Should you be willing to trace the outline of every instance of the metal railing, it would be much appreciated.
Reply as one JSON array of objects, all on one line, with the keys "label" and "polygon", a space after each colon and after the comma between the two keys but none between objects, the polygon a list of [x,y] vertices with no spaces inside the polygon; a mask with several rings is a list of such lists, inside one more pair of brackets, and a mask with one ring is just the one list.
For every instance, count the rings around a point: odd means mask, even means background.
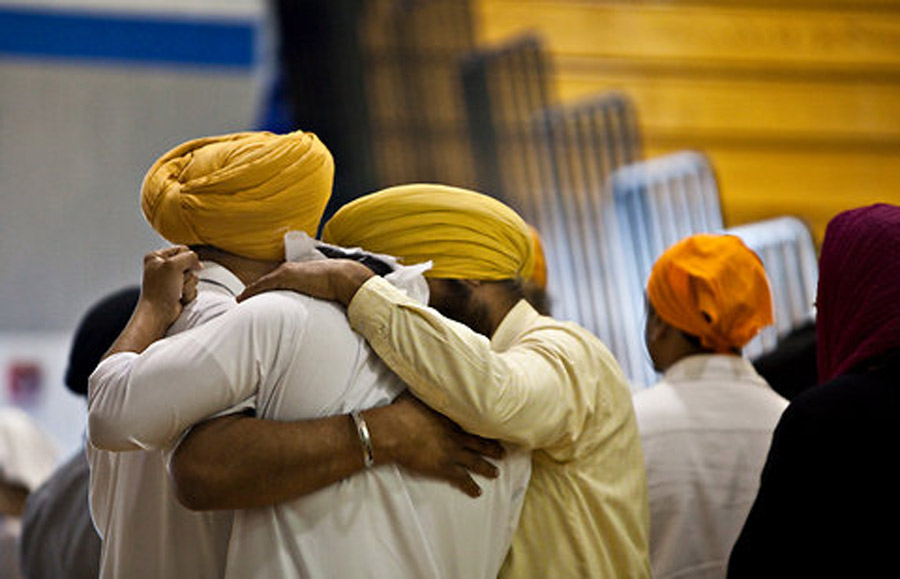
[{"label": "metal railing", "polygon": [[815,246],[809,229],[805,223],[795,217],[782,217],[730,228],[727,232],[738,236],[760,256],[769,278],[773,301],[775,323],[764,330],[745,347],[745,355],[754,358],[775,348],[779,338],[794,328],[814,318],[814,303],[817,289],[818,265]]}]

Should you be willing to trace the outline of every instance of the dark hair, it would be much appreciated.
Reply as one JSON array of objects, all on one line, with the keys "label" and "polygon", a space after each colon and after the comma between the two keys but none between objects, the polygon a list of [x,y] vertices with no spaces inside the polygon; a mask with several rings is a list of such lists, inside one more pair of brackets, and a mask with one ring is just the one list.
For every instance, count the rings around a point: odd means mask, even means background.
[{"label": "dark hair", "polygon": [[344,251],[340,249],[323,245],[320,245],[316,248],[329,259],[350,259],[358,262],[364,265],[377,275],[383,277],[392,272],[391,266],[384,262],[368,254],[358,252]]},{"label": "dark hair", "polygon": [[108,295],[92,306],[83,316],[76,330],[70,350],[64,381],[67,388],[75,394],[86,396],[88,388],[88,379],[106,352],[125,327],[137,303],[140,293],[139,287],[128,287]]},{"label": "dark hair", "polygon": [[533,281],[527,280],[522,283],[523,296],[536,311],[542,315],[548,316],[551,315],[550,300],[549,296],[545,289]]},{"label": "dark hair", "polygon": [[502,285],[511,296],[517,299],[524,299],[537,311],[542,315],[550,315],[549,298],[546,290],[533,281],[527,280],[520,278],[508,279],[493,281],[491,283]]}]

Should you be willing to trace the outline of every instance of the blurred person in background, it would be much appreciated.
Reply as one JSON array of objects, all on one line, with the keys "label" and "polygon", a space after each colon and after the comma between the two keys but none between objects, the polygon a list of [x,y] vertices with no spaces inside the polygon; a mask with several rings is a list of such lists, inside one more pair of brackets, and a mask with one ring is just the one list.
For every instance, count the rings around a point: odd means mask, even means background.
[{"label": "blurred person in background", "polygon": [[[88,506],[89,468],[83,447],[55,470],[51,477],[29,496],[22,519],[20,557],[22,574],[25,579],[54,579],[63,577],[94,578],[99,576],[100,539],[92,523]],[[128,321],[137,302],[140,290],[136,287],[125,288],[108,295],[89,308],[77,326],[70,350],[64,379],[65,385],[71,392],[87,399],[88,378]]]},{"label": "blurred person in background", "polygon": [[4,579],[16,579],[20,578],[19,561],[19,544],[21,529],[21,517],[30,494],[48,478],[55,467],[58,453],[56,446],[47,434],[26,412],[11,406],[0,406],[0,576]]},{"label": "blurred person in background", "polygon": [[724,577],[729,554],[755,496],[761,470],[776,422],[787,404],[754,370],[750,362],[741,356],[741,350],[761,329],[773,322],[772,302],[768,280],[759,257],[735,236],[699,234],[680,241],[663,253],[652,269],[647,288],[646,346],[656,370],[665,374],[660,382],[634,395],[634,402],[646,464],[650,509],[650,550],[653,575],[656,579]]},{"label": "blurred person in background", "polygon": [[810,320],[792,329],[785,335],[780,337],[774,350],[761,355],[752,361],[756,371],[763,376],[773,389],[787,399],[791,400],[805,390],[818,384],[816,349],[816,329],[814,320]]},{"label": "blurred person in background", "polygon": [[342,207],[323,228],[323,241],[394,255],[407,264],[433,262],[426,274],[430,287],[429,308],[416,302],[357,263],[347,260],[285,264],[249,287],[243,298],[270,289],[291,289],[345,304],[350,322],[419,398],[474,433],[515,443],[533,450],[533,472],[515,538],[500,575],[504,577],[649,577],[648,518],[644,469],[629,388],[618,364],[600,340],[577,325],[542,316],[526,301],[523,280],[534,272],[534,237],[525,222],[511,209],[491,197],[463,189],[433,184],[412,184],[391,188],[362,197]]},{"label": "blurred person in background", "polygon": [[778,423],[762,475],[760,490],[729,559],[728,576],[736,578],[781,577],[891,577],[896,567],[896,525],[900,515],[900,474],[894,461],[900,446],[897,425],[900,399],[900,206],[877,204],[840,213],[828,224],[820,255],[816,325],[819,386],[810,388],[793,399]]}]

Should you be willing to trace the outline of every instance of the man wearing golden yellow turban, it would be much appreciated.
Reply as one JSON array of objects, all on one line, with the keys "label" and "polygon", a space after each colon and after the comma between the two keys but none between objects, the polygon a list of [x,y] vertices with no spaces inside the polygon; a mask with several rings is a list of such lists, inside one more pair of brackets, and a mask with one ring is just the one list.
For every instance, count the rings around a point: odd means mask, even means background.
[{"label": "man wearing golden yellow turban", "polygon": [[741,356],[741,349],[765,326],[772,323],[772,302],[767,277],[760,259],[735,236],[700,234],[684,239],[667,250],[654,265],[647,286],[648,310],[645,335],[647,348],[657,370],[665,373],[660,383],[635,395],[635,407],[642,439],[649,491],[651,522],[650,550],[654,577],[724,577],[729,554],[752,504],[774,427],[787,404]]},{"label": "man wearing golden yellow turban", "polygon": [[441,185],[417,184],[391,188],[358,199],[339,210],[323,229],[323,240],[397,256],[406,264],[432,262],[427,273],[431,308],[421,305],[354,262],[345,260],[300,264],[285,264],[250,287],[243,297],[276,288],[292,289],[345,303],[350,323],[421,399],[472,432],[533,449],[532,474],[516,535],[500,575],[511,577],[649,577],[647,496],[638,435],[628,384],[612,355],[596,337],[577,325],[539,315],[524,299],[522,280],[534,275],[534,237],[520,217],[504,204],[479,193]]},{"label": "man wearing golden yellow turban", "polygon": [[[330,152],[314,134],[299,131],[285,135],[249,132],[194,139],[177,146],[160,157],[147,172],[141,192],[141,206],[146,219],[156,231],[170,242],[195,246],[204,260],[197,299],[183,309],[172,333],[205,323],[231,309],[244,284],[284,261],[284,232],[297,228],[314,234],[331,192],[334,167]],[[167,480],[164,456],[158,451],[112,452],[89,443],[87,450],[91,467],[91,509],[96,528],[102,537],[101,577],[222,577],[231,521],[230,512],[194,513],[180,506]],[[114,389],[91,386],[89,405],[92,440],[103,433],[97,414],[114,411],[124,402],[109,399]],[[156,255],[154,261],[188,270],[194,265],[193,254],[168,252]],[[127,369],[120,356],[104,360],[106,372]],[[146,308],[137,310],[132,321],[149,319],[163,333],[168,326],[142,315]]]},{"label": "man wearing golden yellow turban", "polygon": [[[463,432],[407,395],[384,409],[360,410],[394,401],[404,385],[375,358],[334,305],[296,296],[276,296],[237,306],[233,298],[249,283],[282,262],[288,250],[322,260],[311,240],[330,192],[333,169],[330,153],[312,134],[299,132],[286,135],[247,133],[195,140],[174,149],[155,162],[144,182],[142,206],[150,224],[171,242],[191,245],[203,260],[196,299],[190,302],[197,256],[183,245],[147,255],[142,295],[131,321],[92,377],[89,408],[92,515],[103,538],[102,577],[234,577],[353,576],[372,572],[379,576],[428,576],[454,569],[464,576],[492,576],[499,567],[512,535],[507,521],[516,519],[529,469],[527,454],[502,458],[505,479],[485,489],[478,504],[448,485],[411,476],[391,461],[478,492],[465,467],[494,476],[493,467],[472,451],[494,447]],[[199,476],[201,483],[180,485],[178,498],[166,478],[167,455],[159,449],[172,449],[175,480]],[[209,451],[199,475],[177,468],[197,447]],[[385,466],[337,485],[332,484],[372,465],[376,457]],[[248,508],[242,511],[191,512],[178,504],[180,499],[193,508]],[[422,459],[414,454],[436,446],[440,452]],[[199,421],[221,412],[222,416],[181,434]],[[454,560],[459,550],[474,554],[461,564]],[[172,325],[170,338],[147,348]],[[249,410],[258,416],[291,422],[258,419],[240,413]]]}]

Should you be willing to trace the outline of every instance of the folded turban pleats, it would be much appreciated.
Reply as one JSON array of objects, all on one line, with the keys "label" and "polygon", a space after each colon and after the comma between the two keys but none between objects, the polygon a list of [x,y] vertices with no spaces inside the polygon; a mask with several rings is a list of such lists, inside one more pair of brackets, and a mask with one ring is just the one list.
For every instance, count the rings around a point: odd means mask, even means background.
[{"label": "folded turban pleats", "polygon": [[492,197],[466,189],[434,184],[411,184],[390,188],[364,196],[342,207],[323,227],[323,241],[349,247],[358,246],[374,252],[393,255],[407,264],[433,261],[433,267],[425,276],[437,278],[494,280],[530,277],[534,269],[534,241],[529,227],[515,211]]},{"label": "folded turban pleats", "polygon": [[141,206],[147,220],[158,233],[172,243],[209,245],[248,258],[279,261],[284,258],[283,236],[289,230],[300,230],[314,236],[331,194],[334,172],[333,158],[325,145],[312,133],[297,131],[284,135],[262,132],[247,132],[195,139],[177,146],[158,159],[146,174],[142,187]]}]

